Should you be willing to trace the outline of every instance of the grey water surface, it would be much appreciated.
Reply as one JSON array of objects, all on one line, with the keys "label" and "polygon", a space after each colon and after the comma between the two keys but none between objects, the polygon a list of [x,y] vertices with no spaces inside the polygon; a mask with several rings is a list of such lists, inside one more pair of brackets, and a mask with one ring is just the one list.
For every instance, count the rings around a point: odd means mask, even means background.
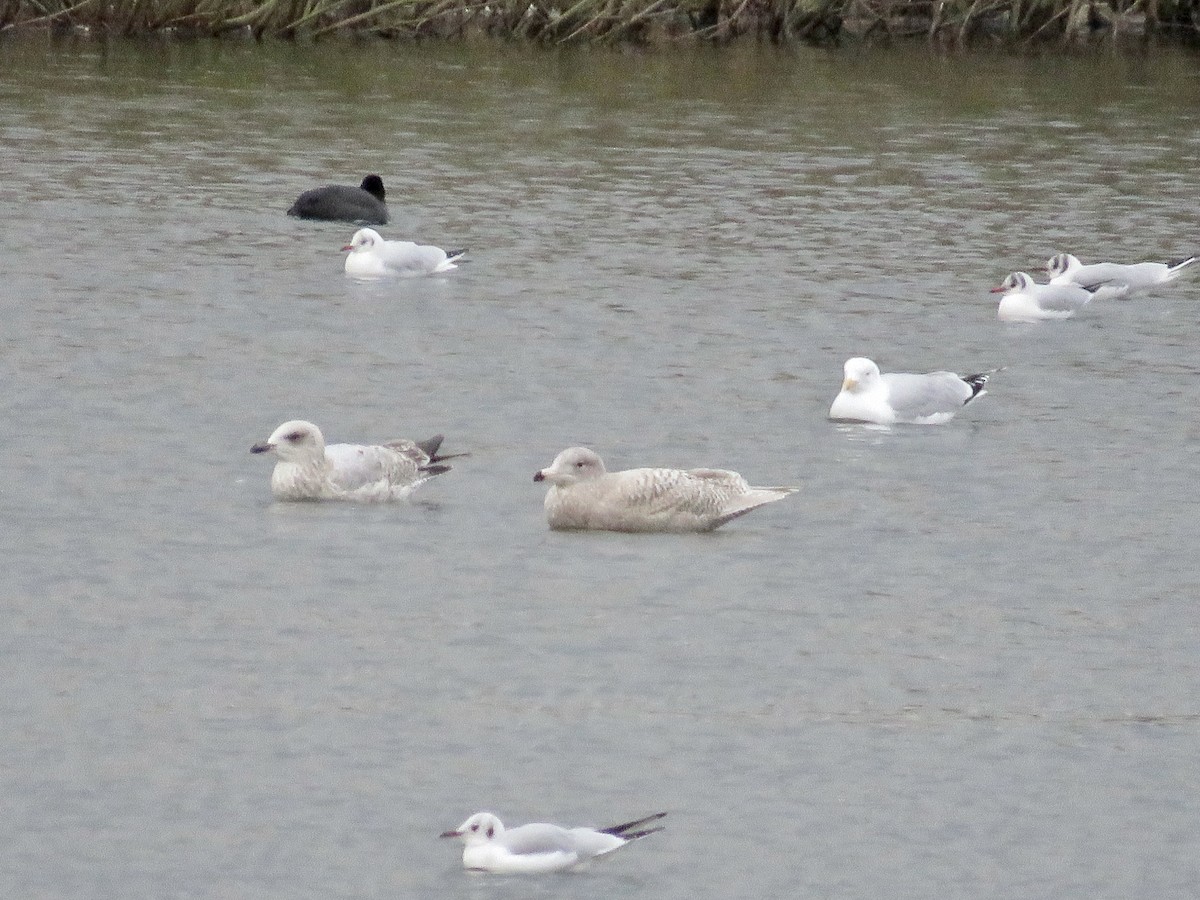
[{"label": "grey water surface", "polygon": [[[1153,296],[1095,304],[1063,324],[1002,326],[987,288],[1064,250],[1090,261],[1161,259],[1200,251],[1200,66],[1183,51],[1059,56],[744,49],[640,54],[398,44],[73,43],[33,37],[0,40],[0,282],[3,396],[0,896],[15,898],[1050,898],[1191,898],[1200,880],[1199,378],[1200,270]],[[594,447],[611,465],[721,466],[802,491],[705,536],[549,533],[532,473],[574,443]],[[446,435],[446,451],[471,453],[403,504],[275,504],[267,462],[247,450],[293,416],[314,420],[332,441]],[[459,845],[435,837],[481,808],[507,820],[604,825],[668,809],[667,829],[574,876],[496,879],[462,872]],[[384,236],[470,249],[470,262],[445,278],[361,284],[344,277],[340,252],[354,228],[285,217],[298,192],[325,183],[355,184],[369,171],[384,176],[393,218]],[[887,371],[996,369],[988,396],[942,427],[880,429],[827,422],[845,358],[870,355]]]}]

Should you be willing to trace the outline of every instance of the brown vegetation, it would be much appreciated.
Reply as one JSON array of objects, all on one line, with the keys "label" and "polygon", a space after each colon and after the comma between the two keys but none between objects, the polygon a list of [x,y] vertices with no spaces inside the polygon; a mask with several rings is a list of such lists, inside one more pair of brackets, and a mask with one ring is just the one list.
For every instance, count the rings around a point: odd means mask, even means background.
[{"label": "brown vegetation", "polygon": [[1043,42],[1076,43],[1168,37],[1195,42],[1200,40],[1200,0],[0,0],[0,29],[43,27],[97,30],[122,36],[162,32],[184,35],[247,32],[258,38],[268,36],[317,38],[335,33],[368,33],[385,37],[460,39],[480,35],[542,43],[625,43],[658,44],[682,41],[720,42],[743,38],[780,43],[796,41],[823,44],[857,40],[924,39],[943,45]]}]

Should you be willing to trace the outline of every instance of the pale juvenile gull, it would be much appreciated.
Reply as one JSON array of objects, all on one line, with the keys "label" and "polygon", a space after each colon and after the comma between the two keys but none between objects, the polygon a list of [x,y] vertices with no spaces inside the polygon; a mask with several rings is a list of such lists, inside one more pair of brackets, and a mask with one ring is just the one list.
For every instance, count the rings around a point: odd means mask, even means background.
[{"label": "pale juvenile gull", "polygon": [[1007,276],[1001,284],[991,289],[991,293],[1004,293],[998,307],[997,316],[1001,321],[1026,323],[1070,318],[1093,298],[1093,290],[1069,283],[1051,284],[1038,284],[1026,272],[1014,272]]},{"label": "pale juvenile gull", "polygon": [[996,370],[965,376],[946,371],[938,371],[925,374],[897,373],[881,374],[877,364],[867,358],[850,358],[844,365],[844,378],[841,390],[832,403],[829,413],[829,419],[889,425],[897,423],[920,424],[940,424],[950,420],[963,407],[986,394],[985,385]]},{"label": "pale juvenile gull", "polygon": [[1178,277],[1182,269],[1196,261],[1197,257],[1193,256],[1166,262],[1147,262],[1131,264],[1102,263],[1085,265],[1076,257],[1068,253],[1059,253],[1049,259],[1046,268],[1051,284],[1074,284],[1093,291],[1097,298],[1123,299],[1167,283]]},{"label": "pale juvenile gull", "polygon": [[532,480],[550,482],[544,505],[551,529],[584,529],[632,532],[708,532],[762,505],[780,500],[797,490],[791,487],[752,487],[737,472],[709,469],[640,468],[609,473],[599,455],[587,448],[573,447],[560,452],[550,467],[538,471]]},{"label": "pale juvenile gull", "polygon": [[304,191],[287,211],[287,215],[306,219],[340,221],[369,224],[386,225],[389,219],[383,182],[379,175],[366,175],[359,187],[340,185],[329,185]]},{"label": "pale juvenile gull", "polygon": [[644,827],[666,816],[663,812],[618,825],[597,829],[585,827],[565,828],[552,824],[534,823],[506,829],[499,818],[489,812],[480,812],[471,816],[456,829],[441,833],[442,838],[461,838],[465,844],[462,857],[464,867],[470,870],[500,873],[531,874],[567,871],[578,867],[598,857],[606,855],[638,839],[663,830],[663,826]]},{"label": "pale juvenile gull", "polygon": [[420,484],[451,468],[439,463],[462,454],[446,456],[438,453],[444,436],[438,435],[419,442],[402,439],[376,445],[336,444],[326,445],[322,433],[316,425],[302,420],[291,420],[280,425],[267,441],[252,446],[251,453],[272,453],[278,458],[271,476],[272,493],[279,500],[322,500],[387,501],[405,499]]},{"label": "pale juvenile gull", "polygon": [[349,251],[345,261],[345,273],[353,277],[373,279],[392,276],[404,277],[437,274],[457,268],[455,262],[466,253],[466,249],[446,251],[434,246],[417,244],[409,241],[387,241],[377,232],[369,228],[362,228],[354,234],[350,243],[342,248],[343,252]]}]

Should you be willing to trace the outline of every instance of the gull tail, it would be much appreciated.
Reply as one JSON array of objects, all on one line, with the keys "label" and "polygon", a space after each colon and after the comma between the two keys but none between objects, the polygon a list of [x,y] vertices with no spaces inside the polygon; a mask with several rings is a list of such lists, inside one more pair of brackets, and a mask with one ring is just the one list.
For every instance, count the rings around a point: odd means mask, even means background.
[{"label": "gull tail", "polygon": [[961,376],[961,380],[968,384],[972,389],[972,395],[962,402],[964,406],[987,394],[985,387],[991,376],[1003,370],[1008,367],[999,367],[999,368],[983,372],[965,376]]},{"label": "gull tail", "polygon": [[1198,257],[1194,255],[1186,258],[1168,261],[1168,271],[1167,278],[1171,279],[1177,276],[1180,270],[1196,261]]},{"label": "gull tail", "polygon": [[432,270],[430,274],[437,274],[458,268],[456,263],[468,252],[466,247],[454,250],[446,251],[446,259],[437,264]]},{"label": "gull tail", "polygon": [[435,463],[450,459],[465,457],[471,455],[468,453],[464,453],[440,455],[438,452],[444,439],[444,435],[438,434],[423,441],[419,441],[415,442],[417,447],[419,448],[428,456],[431,463]]},{"label": "gull tail", "polygon": [[731,503],[726,507],[724,514],[714,521],[712,528],[717,528],[768,503],[779,501],[800,490],[796,487],[757,487],[751,486],[747,492],[733,499]]},{"label": "gull tail", "polygon": [[647,828],[640,827],[663,818],[668,814],[664,812],[660,812],[646,817],[621,824],[599,829],[601,833],[608,834],[629,841],[634,840],[664,830],[665,826],[658,826]]}]

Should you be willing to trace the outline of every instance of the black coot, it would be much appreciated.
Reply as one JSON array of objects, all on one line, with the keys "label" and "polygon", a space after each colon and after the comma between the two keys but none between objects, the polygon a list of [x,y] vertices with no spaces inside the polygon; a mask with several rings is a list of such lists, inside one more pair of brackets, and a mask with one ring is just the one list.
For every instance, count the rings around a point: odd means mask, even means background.
[{"label": "black coot", "polygon": [[288,211],[287,215],[307,219],[328,220],[381,225],[387,224],[388,218],[384,186],[380,176],[372,174],[366,176],[359,187],[331,185],[308,190],[301,194]]}]

